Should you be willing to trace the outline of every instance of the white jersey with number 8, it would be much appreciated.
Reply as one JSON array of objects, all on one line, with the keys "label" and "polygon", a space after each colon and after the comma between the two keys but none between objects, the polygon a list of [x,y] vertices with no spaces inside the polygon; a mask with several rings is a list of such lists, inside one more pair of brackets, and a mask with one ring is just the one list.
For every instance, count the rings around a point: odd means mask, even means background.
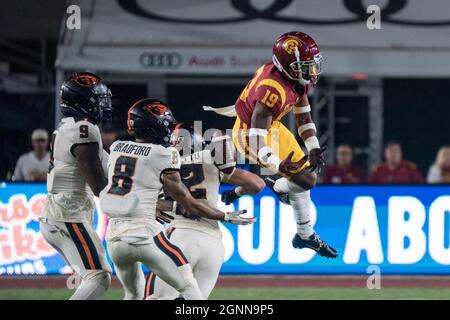
[{"label": "white jersey with number 8", "polygon": [[162,188],[161,174],[168,170],[180,170],[180,160],[179,153],[175,148],[152,144],[127,141],[117,141],[110,146],[111,152],[108,165],[108,184],[100,194],[100,204],[103,211],[111,218],[108,230],[107,239],[127,237],[149,238],[154,236],[162,230],[162,226],[156,220],[156,207],[159,194]]}]

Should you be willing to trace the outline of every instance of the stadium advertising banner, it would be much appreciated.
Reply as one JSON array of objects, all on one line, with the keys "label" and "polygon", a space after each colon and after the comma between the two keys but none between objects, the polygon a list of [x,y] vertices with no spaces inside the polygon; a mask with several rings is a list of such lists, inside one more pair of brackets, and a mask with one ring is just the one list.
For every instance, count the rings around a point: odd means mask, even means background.
[{"label": "stadium advertising banner", "polygon": [[[340,256],[334,260],[319,257],[309,249],[299,250],[292,248],[291,241],[296,229],[292,210],[289,205],[280,204],[277,198],[267,189],[256,197],[242,197],[236,207],[247,210],[259,220],[252,226],[223,225],[222,230],[225,249],[225,262],[221,273],[286,274],[365,274],[370,266],[378,265],[382,273],[391,274],[450,274],[450,195],[450,186],[318,186],[312,192],[312,220],[319,235],[339,251]],[[0,274],[51,274],[71,272],[56,251],[47,244],[39,232],[38,218],[44,212],[46,187],[42,184],[16,184],[2,183],[0,187]],[[107,223],[106,217],[98,210],[95,221],[95,229],[103,240]],[[234,205],[226,206],[220,203],[221,210],[232,210]]]},{"label": "stadium advertising banner", "polygon": [[[58,57],[55,63],[58,69],[69,70],[89,69],[123,74],[198,74],[251,75],[262,64],[270,60],[274,41],[280,35],[288,31],[297,30],[307,33],[317,40],[325,60],[325,71],[327,75],[347,75],[355,73],[383,76],[447,77],[450,66],[449,42],[450,22],[448,15],[450,4],[449,0],[433,0],[433,11],[428,1],[416,0],[375,0],[371,2],[360,0],[344,1],[314,0],[271,0],[261,1],[239,0],[210,0],[206,1],[184,0],[160,1],[105,0],[89,1],[78,1],[82,15],[80,29],[65,31],[58,47]],[[372,26],[374,19],[381,21],[376,28]]]},{"label": "stadium advertising banner", "polygon": [[132,72],[138,74],[145,74],[149,73],[162,74],[203,74],[250,75],[263,64],[271,61],[271,51],[263,48],[255,49],[248,49],[223,48],[219,49],[213,48],[201,48],[163,47],[152,48],[132,47],[113,47],[89,46],[83,50],[89,56],[101,56],[101,59],[87,59],[83,56],[71,51],[65,52],[67,58],[64,62],[64,67],[77,69],[81,67],[99,70],[108,70],[112,72]]}]

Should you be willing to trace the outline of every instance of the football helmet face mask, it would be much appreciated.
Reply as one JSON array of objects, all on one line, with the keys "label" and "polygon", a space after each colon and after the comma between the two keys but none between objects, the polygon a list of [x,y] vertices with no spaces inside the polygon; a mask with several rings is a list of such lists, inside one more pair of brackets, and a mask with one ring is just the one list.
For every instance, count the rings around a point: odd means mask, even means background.
[{"label": "football helmet face mask", "polygon": [[137,138],[149,139],[152,143],[164,145],[170,144],[173,130],[176,123],[176,121],[168,105],[159,100],[153,99],[143,99],[136,102],[128,111],[128,119],[127,123],[128,129],[128,133],[135,136]]},{"label": "football helmet face mask", "polygon": [[295,81],[303,85],[315,85],[318,81],[320,75],[322,71],[323,58],[315,41],[307,34],[295,31],[284,34],[277,39],[273,47],[273,62],[280,72],[291,80]]},{"label": "football helmet face mask", "polygon": [[112,96],[110,89],[106,85],[97,75],[87,72],[77,73],[72,75],[62,84],[60,92],[61,100],[61,111],[65,117],[86,118],[96,124],[102,123],[107,125],[112,119],[112,104],[111,100]]}]

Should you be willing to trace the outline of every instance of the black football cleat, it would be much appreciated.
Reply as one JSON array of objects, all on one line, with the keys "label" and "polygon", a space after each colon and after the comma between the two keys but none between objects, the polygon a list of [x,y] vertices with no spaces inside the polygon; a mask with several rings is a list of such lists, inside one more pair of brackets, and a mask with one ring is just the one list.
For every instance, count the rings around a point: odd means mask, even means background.
[{"label": "black football cleat", "polygon": [[331,247],[325,242],[314,232],[308,239],[303,239],[297,234],[293,237],[292,243],[293,247],[298,249],[307,248],[311,249],[317,252],[320,256],[334,259],[334,258],[338,257],[338,253],[335,249]]},{"label": "black football cleat", "polygon": [[274,189],[274,185],[277,179],[278,179],[277,176],[273,175],[274,176],[267,176],[263,178],[264,182],[265,182],[267,187],[271,189],[282,203],[290,205],[289,196],[289,194],[287,193],[280,193],[275,191]]}]

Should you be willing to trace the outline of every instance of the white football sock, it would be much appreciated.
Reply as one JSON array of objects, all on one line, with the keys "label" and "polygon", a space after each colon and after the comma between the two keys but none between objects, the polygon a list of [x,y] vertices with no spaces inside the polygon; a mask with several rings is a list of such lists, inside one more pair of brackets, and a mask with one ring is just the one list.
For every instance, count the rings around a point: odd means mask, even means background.
[{"label": "white football sock", "polygon": [[204,300],[204,298],[198,286],[197,282],[194,282],[187,285],[187,286],[183,288],[179,291],[184,299],[189,300]]},{"label": "white football sock", "polygon": [[310,237],[314,232],[311,225],[310,218],[310,203],[311,199],[309,190],[305,190],[301,187],[294,183],[288,179],[283,177],[277,180],[274,185],[274,191],[282,193],[288,193],[289,197],[290,203],[293,209],[296,221],[297,227],[297,234],[303,239]]},{"label": "white football sock", "polygon": [[111,276],[109,272],[101,270],[94,270],[89,274],[82,280],[81,284],[74,293],[69,300],[94,300],[100,297],[106,292],[110,285],[111,280]]},{"label": "white football sock", "polygon": [[185,264],[185,265],[178,267],[178,269],[186,282],[186,285],[178,290],[181,294],[184,299],[187,300],[203,300],[205,299],[202,294],[195,278],[194,277],[190,264]]},{"label": "white football sock", "polygon": [[274,188],[275,191],[281,193],[294,193],[301,192],[305,191],[305,190],[296,184],[290,181],[289,179],[283,177],[275,181]]},{"label": "white football sock", "polygon": [[290,203],[293,209],[296,221],[297,229],[297,233],[302,239],[306,239],[310,237],[314,232],[311,224],[310,215],[310,200],[311,202],[310,194],[310,190],[306,191],[293,193],[290,191],[289,196]]}]

